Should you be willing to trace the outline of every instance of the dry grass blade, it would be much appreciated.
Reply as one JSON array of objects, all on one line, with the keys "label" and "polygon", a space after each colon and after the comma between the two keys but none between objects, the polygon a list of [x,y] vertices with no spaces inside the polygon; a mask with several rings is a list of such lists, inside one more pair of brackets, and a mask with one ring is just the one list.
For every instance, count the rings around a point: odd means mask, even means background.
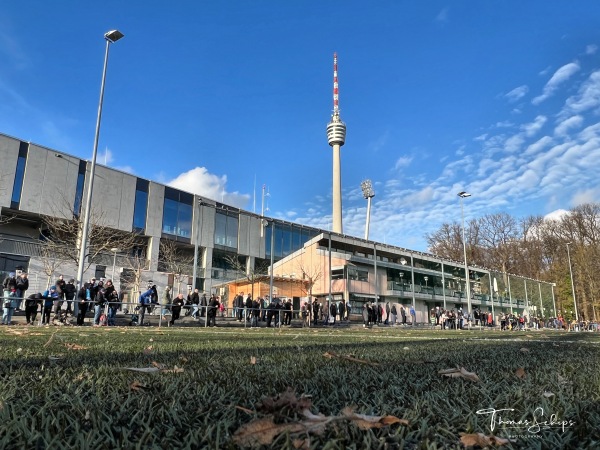
[{"label": "dry grass blade", "polygon": [[180,373],[184,372],[184,369],[179,367],[176,364],[173,369],[162,369],[161,372],[168,373]]},{"label": "dry grass blade", "polygon": [[145,373],[157,373],[161,371],[161,369],[154,367],[141,368],[125,367],[127,368],[123,368],[123,370]]},{"label": "dry grass blade", "polygon": [[75,344],[65,343],[65,346],[70,350],[84,350],[88,348],[77,344]]},{"label": "dry grass blade", "polygon": [[247,408],[242,407],[238,405],[236,405],[235,408],[247,414],[251,414],[250,415],[254,414],[254,411],[251,410]]},{"label": "dry grass blade", "polygon": [[149,390],[149,386],[141,384],[140,382],[136,380],[132,383],[129,386],[131,390],[139,392],[144,392],[148,390]]},{"label": "dry grass blade", "polygon": [[398,418],[390,415],[384,416],[373,416],[355,413],[352,408],[348,407],[342,410],[341,415],[348,420],[352,421],[354,423],[361,429],[380,428],[398,423],[405,425],[410,425],[407,420]]},{"label": "dry grass blade", "polygon": [[50,337],[48,341],[44,344],[44,348],[48,347],[53,341],[56,333],[55,331]]},{"label": "dry grass blade", "polygon": [[323,356],[331,359],[333,358],[337,358],[347,360],[353,362],[374,366],[378,366],[381,364],[374,362],[357,358],[352,355],[340,355],[333,352],[326,352]]}]

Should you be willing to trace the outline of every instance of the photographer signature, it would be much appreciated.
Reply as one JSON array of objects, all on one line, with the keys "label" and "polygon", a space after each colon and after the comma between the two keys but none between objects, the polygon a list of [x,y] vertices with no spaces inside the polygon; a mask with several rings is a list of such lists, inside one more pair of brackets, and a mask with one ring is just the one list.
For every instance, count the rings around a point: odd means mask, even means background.
[{"label": "photographer signature", "polygon": [[523,419],[515,420],[508,418],[507,412],[512,412],[516,410],[510,408],[500,409],[490,408],[477,410],[476,414],[481,415],[490,415],[490,427],[492,432],[498,426],[502,426],[505,428],[521,430],[525,430],[531,433],[536,434],[543,430],[559,429],[563,434],[566,429],[575,425],[574,421],[559,418],[557,414],[551,414],[548,418],[542,407],[537,407],[534,411],[531,419]]}]

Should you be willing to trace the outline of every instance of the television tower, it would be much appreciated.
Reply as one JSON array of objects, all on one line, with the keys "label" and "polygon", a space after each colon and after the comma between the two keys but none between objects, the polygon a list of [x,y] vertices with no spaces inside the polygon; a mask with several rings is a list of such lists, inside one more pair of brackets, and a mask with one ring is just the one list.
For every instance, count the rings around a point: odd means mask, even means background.
[{"label": "television tower", "polygon": [[342,220],[341,177],[341,162],[340,151],[345,142],[346,126],[340,118],[339,111],[338,79],[337,76],[337,54],[334,52],[333,97],[334,108],[331,120],[327,126],[327,132],[328,142],[333,150],[333,224],[332,231],[338,233],[343,233]]}]

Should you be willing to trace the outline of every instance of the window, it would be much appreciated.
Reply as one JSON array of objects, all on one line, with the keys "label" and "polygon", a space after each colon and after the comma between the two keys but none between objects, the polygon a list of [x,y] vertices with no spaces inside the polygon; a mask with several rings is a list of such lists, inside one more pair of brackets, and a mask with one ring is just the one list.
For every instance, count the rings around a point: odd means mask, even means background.
[{"label": "window", "polygon": [[134,209],[133,226],[134,231],[144,232],[146,224],[147,209],[148,203],[149,181],[138,178],[136,182],[136,188]]},{"label": "window", "polygon": [[[165,198],[163,208],[163,223],[162,232],[166,234],[172,235],[189,239],[191,234],[193,199],[193,195],[188,193],[182,192],[172,188],[165,187]],[[137,199],[137,190],[136,192],[136,201]]]},{"label": "window", "polygon": [[81,209],[83,197],[84,186],[85,182],[86,166],[86,161],[80,161],[79,165],[75,197],[74,204],[73,213],[75,217],[79,217],[81,213]]},{"label": "window", "polygon": [[99,280],[106,277],[106,266],[100,265],[96,265],[94,277],[98,280]]},{"label": "window", "polygon": [[221,212],[217,212],[215,218],[215,228],[214,243],[224,247],[237,248],[238,243],[238,235],[239,221],[238,217]]},{"label": "window", "polygon": [[11,208],[18,209],[21,197],[27,157],[28,152],[29,144],[24,142],[20,142],[19,152],[18,157],[16,170],[11,201]]},{"label": "window", "polygon": [[[278,223],[274,225],[275,227],[274,246],[273,250],[275,259],[280,259],[287,256],[301,248],[310,239],[317,235],[316,231],[310,230],[291,224],[284,224]],[[273,231],[273,226],[269,225],[265,230],[265,236],[266,256],[270,259],[271,251],[271,235]]]}]

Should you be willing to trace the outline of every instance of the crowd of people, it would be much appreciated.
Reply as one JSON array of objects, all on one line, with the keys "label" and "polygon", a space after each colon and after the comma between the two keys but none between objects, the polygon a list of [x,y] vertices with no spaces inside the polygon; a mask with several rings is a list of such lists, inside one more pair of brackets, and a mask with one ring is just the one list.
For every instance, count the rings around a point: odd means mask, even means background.
[{"label": "crowd of people", "polygon": [[[166,286],[159,297],[156,285],[150,282],[145,291],[140,294],[136,305],[124,305],[111,279],[97,279],[93,277],[77,291],[74,278],[66,281],[61,274],[46,291],[27,295],[29,280],[26,272],[16,273],[12,272],[3,280],[2,319],[1,324],[10,326],[15,311],[24,311],[27,325],[34,325],[40,313],[40,324],[47,325],[57,322],[70,323],[70,317],[76,314],[76,326],[85,325],[86,316],[91,312],[92,326],[115,326],[117,312],[131,313],[130,325],[148,325],[144,320],[146,314],[159,314],[162,320],[173,326],[184,314],[199,322],[204,317],[207,326],[216,326],[217,316],[224,317],[230,313],[232,318],[240,322],[244,321],[251,327],[259,327],[262,321],[266,327],[279,326],[291,326],[293,317],[301,319],[303,327],[318,325],[335,325],[337,321],[349,321],[352,308],[350,302],[338,301],[332,302],[316,299],[301,304],[299,310],[294,310],[291,299],[272,298],[268,296],[253,298],[251,294],[238,293],[232,297],[232,308],[228,310],[219,297],[214,294],[209,297],[190,286],[186,297],[182,292],[174,296],[170,286]],[[545,328],[598,331],[597,323],[583,320],[568,322],[561,316],[547,319],[512,313],[500,313],[497,317],[501,331],[509,331]],[[470,327],[494,327],[498,325],[490,311],[483,311],[476,307],[470,315],[461,308],[445,309],[438,306],[429,310],[430,325],[446,329],[464,329]],[[361,312],[364,327],[375,325],[416,324],[416,313],[413,306],[387,302],[365,302]]]}]

